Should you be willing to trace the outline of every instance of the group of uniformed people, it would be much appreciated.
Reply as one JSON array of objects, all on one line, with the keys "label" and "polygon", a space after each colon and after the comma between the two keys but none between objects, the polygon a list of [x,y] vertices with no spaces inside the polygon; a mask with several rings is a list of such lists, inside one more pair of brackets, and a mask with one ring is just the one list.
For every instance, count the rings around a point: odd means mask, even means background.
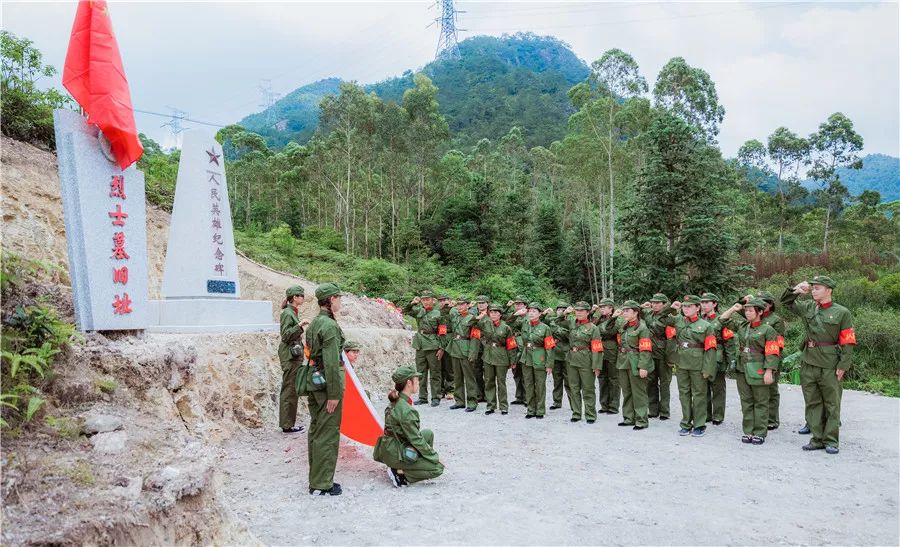
[{"label": "group of uniformed people", "polygon": [[[598,413],[618,414],[621,395],[622,426],[645,430],[651,418],[670,419],[670,382],[674,370],[682,412],[679,435],[704,436],[708,423],[721,424],[725,416],[725,376],[730,373],[735,377],[741,402],[743,443],[763,445],[768,431],[779,428],[778,378],[786,324],[775,312],[775,297],[764,292],[746,296],[719,314],[720,298],[716,294],[688,295],[674,302],[660,292],[642,304],[630,299],[617,306],[610,298],[593,305],[580,301],[573,306],[561,301],[553,310],[519,297],[501,306],[485,297],[452,299],[423,292],[403,309],[418,321],[413,343],[416,364],[400,366],[391,377],[395,385],[385,416],[385,433],[376,446],[375,459],[388,465],[391,481],[396,487],[439,476],[445,470],[433,447],[433,432],[421,429],[415,405],[439,406],[441,399],[452,391],[453,408],[474,412],[480,402],[486,403],[485,415],[508,414],[510,404],[525,405],[527,419],[545,416],[547,377],[552,377],[551,410],[561,408],[564,392],[572,410],[571,422],[595,423]],[[315,292],[321,310],[305,332],[307,354],[296,349],[306,323],[298,318],[304,289],[289,287],[282,314],[279,353],[283,370],[281,425],[283,432],[296,432],[296,376],[305,356],[314,371],[308,394],[311,419],[309,435],[310,494],[341,494],[340,485],[333,482],[339,436],[343,375],[341,348],[355,355],[360,347],[347,345],[333,314],[340,308],[340,291],[334,284],[323,284]],[[812,435],[804,450],[839,451],[841,380],[850,366],[855,338],[850,311],[831,300],[835,282],[825,275],[786,289],[779,302],[797,315],[804,328],[800,374],[806,406],[806,424],[800,432]],[[514,401],[508,402],[506,378],[511,369],[515,383]],[[316,372],[324,377],[317,389]],[[811,293],[811,300],[798,298]]]}]

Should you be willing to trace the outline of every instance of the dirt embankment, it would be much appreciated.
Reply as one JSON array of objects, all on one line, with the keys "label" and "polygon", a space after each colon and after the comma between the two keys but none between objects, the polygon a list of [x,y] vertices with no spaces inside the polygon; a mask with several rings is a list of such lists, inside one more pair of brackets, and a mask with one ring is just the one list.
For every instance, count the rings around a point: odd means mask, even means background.
[{"label": "dirt embankment", "polygon": [[[223,441],[246,430],[276,429],[281,370],[275,354],[279,337],[274,333],[214,335],[134,334],[94,335],[88,335],[57,362],[50,402],[32,426],[17,434],[4,433],[2,450],[3,544],[165,544],[252,543],[256,541],[219,500],[217,462],[222,456]],[[72,320],[71,292],[68,286],[65,232],[55,155],[4,137],[2,141],[3,246],[21,255],[60,266],[55,285],[32,286],[20,298],[27,303],[41,294],[55,297],[62,313]],[[410,334],[400,318],[372,300],[348,296],[341,322],[348,337],[360,342],[364,353],[357,368],[363,383],[382,384],[396,363],[411,360]],[[277,272],[239,256],[242,298],[273,301],[273,321],[285,287],[300,283],[312,295],[316,283]],[[168,234],[169,214],[148,206],[148,244],[151,297],[158,297]],[[310,319],[317,310],[311,297],[301,312]],[[305,420],[306,408],[301,402],[300,421]]]}]

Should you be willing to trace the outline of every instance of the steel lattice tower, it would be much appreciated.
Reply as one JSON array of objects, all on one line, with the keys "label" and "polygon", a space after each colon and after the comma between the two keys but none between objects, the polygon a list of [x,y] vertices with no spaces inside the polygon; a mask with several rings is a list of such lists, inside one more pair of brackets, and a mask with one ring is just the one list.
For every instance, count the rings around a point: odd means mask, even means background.
[{"label": "steel lattice tower", "polygon": [[453,0],[437,0],[436,5],[440,5],[441,11],[441,15],[433,21],[441,26],[436,50],[435,59],[448,58],[452,58],[456,59],[460,58],[460,52],[458,44],[458,31],[464,29],[457,29],[457,15],[464,12],[455,9]]}]

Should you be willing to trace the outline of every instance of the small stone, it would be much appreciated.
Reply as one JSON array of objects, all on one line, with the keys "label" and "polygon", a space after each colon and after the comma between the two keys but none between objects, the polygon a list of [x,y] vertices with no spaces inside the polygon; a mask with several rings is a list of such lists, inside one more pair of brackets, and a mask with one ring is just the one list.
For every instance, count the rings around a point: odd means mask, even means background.
[{"label": "small stone", "polygon": [[112,431],[114,432],[99,433],[91,437],[91,442],[95,451],[103,453],[114,454],[119,453],[125,450],[127,435],[124,431]]},{"label": "small stone", "polygon": [[85,420],[83,429],[86,434],[90,435],[115,431],[123,428],[123,424],[121,419],[110,415],[99,414],[88,416]]}]

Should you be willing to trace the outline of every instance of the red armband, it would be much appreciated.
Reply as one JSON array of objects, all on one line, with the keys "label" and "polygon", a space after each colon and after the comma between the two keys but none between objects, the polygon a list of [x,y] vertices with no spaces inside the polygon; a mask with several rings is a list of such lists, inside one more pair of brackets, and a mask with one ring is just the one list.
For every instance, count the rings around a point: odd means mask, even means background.
[{"label": "red armband", "polygon": [[556,343],[555,339],[551,336],[548,336],[544,338],[544,346],[545,350],[549,350],[552,349],[556,347]]},{"label": "red armband", "polygon": [[780,355],[780,349],[777,340],[773,340],[771,341],[766,341],[765,344],[764,354],[767,356],[772,355]]},{"label": "red armband", "polygon": [[311,354],[310,351],[309,347],[308,345],[304,345],[304,357],[307,359],[309,359]]},{"label": "red armband", "polygon": [[506,340],[506,349],[509,350],[513,350],[517,348],[517,344],[516,341],[514,337],[508,337]]},{"label": "red armband", "polygon": [[779,348],[783,349],[784,347],[784,336],[780,335],[778,335],[776,339],[777,342],[779,346]]},{"label": "red armband", "polygon": [[640,352],[652,352],[652,343],[651,339],[647,338],[639,338],[638,348]]},{"label": "red armband", "polygon": [[594,353],[601,353],[603,350],[602,341],[597,339],[593,339],[592,338],[590,348],[591,346],[591,351]]},{"label": "red armband", "polygon": [[481,339],[481,330],[476,327],[472,327],[470,330],[470,338],[473,339]]},{"label": "red armband", "polygon": [[439,336],[445,336],[447,333],[447,326],[444,324],[440,324],[442,325],[438,325],[438,327],[437,332]]},{"label": "red armband", "polygon": [[839,336],[839,345],[856,345],[856,339],[855,332],[853,328],[848,328],[840,331]]},{"label": "red armband", "polygon": [[723,328],[722,331],[722,339],[726,341],[732,339],[734,336],[734,332],[727,328]]},{"label": "red armband", "polygon": [[671,326],[666,326],[665,331],[665,335],[667,339],[672,339],[676,337],[677,335],[677,331],[675,327]]},{"label": "red armband", "polygon": [[717,342],[715,336],[710,335],[705,338],[704,345],[704,351],[708,351],[712,349],[717,349]]},{"label": "red armband", "polygon": [[618,332],[616,335],[616,340],[618,345],[621,345],[621,336]]}]

